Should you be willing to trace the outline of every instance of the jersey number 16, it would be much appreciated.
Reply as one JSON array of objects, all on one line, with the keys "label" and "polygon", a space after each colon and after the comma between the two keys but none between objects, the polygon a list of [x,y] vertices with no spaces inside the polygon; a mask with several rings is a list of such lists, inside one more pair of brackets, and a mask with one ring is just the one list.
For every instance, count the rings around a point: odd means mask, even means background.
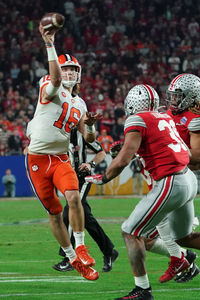
[{"label": "jersey number 16", "polygon": [[66,122],[65,119],[65,118],[67,114],[68,110],[68,106],[69,106],[67,102],[64,102],[62,106],[62,111],[60,115],[60,116],[57,121],[55,121],[53,125],[58,128],[60,129],[64,127],[65,131],[68,133],[70,133],[71,129],[76,126],[80,118],[80,116],[81,114],[79,110],[73,107],[71,108],[69,116]]}]

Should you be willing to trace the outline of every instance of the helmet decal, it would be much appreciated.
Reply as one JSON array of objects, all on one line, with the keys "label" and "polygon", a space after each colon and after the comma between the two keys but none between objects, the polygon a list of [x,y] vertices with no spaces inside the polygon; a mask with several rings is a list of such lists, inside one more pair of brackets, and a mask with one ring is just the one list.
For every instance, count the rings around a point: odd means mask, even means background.
[{"label": "helmet decal", "polygon": [[180,74],[175,77],[171,82],[169,86],[169,90],[172,90],[174,86],[174,85],[179,78],[189,73],[184,73],[186,74]]},{"label": "helmet decal", "polygon": [[141,84],[133,87],[129,92],[124,102],[124,104],[125,112],[127,116],[144,111],[158,111],[159,103],[159,97],[157,93],[154,88],[148,85]]},{"label": "helmet decal", "polygon": [[77,59],[71,55],[67,54],[62,54],[64,55],[60,55],[58,58],[59,64],[61,65],[65,65],[65,63],[69,63],[72,62],[76,64],[79,64]]}]

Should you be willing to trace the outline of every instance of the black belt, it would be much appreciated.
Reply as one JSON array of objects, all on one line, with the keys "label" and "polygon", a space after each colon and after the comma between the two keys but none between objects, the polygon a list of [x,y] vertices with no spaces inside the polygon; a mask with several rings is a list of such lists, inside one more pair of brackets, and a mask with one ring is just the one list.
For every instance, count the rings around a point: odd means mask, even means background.
[{"label": "black belt", "polygon": [[171,176],[177,175],[181,175],[185,174],[188,170],[188,169],[187,165],[183,170],[173,173],[167,175],[163,177],[156,181],[159,181],[163,179],[164,178]]},{"label": "black belt", "polygon": [[188,171],[188,167],[187,166],[182,170],[168,175],[166,176],[180,175],[184,174]]}]

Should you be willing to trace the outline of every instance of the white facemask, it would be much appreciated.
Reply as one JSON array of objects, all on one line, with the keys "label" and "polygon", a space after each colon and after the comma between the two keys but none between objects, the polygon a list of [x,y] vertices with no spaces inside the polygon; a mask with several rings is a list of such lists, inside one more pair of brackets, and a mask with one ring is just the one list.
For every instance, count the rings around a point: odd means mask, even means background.
[{"label": "white facemask", "polygon": [[62,84],[66,87],[71,87],[75,86],[78,81],[78,71],[77,73],[74,69],[74,71],[69,70],[67,71],[62,71]]}]

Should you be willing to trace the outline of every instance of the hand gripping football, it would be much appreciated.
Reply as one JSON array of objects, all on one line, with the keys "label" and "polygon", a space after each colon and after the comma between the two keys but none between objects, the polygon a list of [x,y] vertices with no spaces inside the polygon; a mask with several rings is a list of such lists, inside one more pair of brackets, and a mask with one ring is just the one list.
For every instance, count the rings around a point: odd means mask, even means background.
[{"label": "hand gripping football", "polygon": [[65,17],[61,14],[54,12],[50,12],[52,13],[48,13],[43,16],[40,22],[44,29],[47,30],[55,29],[57,30],[63,27],[65,21]]}]

